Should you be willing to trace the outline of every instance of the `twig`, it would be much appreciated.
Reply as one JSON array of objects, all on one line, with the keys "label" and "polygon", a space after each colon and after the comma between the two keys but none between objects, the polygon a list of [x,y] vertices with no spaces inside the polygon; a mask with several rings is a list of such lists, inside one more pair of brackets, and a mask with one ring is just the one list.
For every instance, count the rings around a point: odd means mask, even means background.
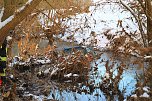
[{"label": "twig", "polygon": [[144,35],[145,34],[143,30],[142,24],[139,18],[136,16],[134,11],[121,0],[118,1],[121,3],[129,12],[130,10],[130,12],[133,16],[137,22],[141,35],[143,42],[144,47],[148,46],[146,45],[146,41]]},{"label": "twig", "polygon": [[137,0],[141,6],[145,13],[145,9],[146,9],[144,5],[141,0]]}]

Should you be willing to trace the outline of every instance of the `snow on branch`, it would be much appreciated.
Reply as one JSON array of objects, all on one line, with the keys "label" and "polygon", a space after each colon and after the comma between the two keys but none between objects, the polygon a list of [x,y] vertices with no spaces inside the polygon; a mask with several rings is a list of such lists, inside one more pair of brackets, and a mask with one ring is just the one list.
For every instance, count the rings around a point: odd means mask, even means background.
[{"label": "snow on branch", "polygon": [[8,22],[12,21],[12,20],[14,17],[14,15],[11,16],[4,21],[2,22],[0,22],[0,29],[5,26]]},{"label": "snow on branch", "polygon": [[32,1],[33,0],[28,0],[27,4],[30,4]]},{"label": "snow on branch", "polygon": [[[0,15],[0,23],[2,18],[4,11],[4,6],[1,10]],[[1,25],[2,24],[0,24],[0,25]],[[1,28],[1,27],[0,26],[0,28]]]},{"label": "snow on branch", "polygon": [[0,24],[1,25],[0,30],[0,46],[2,44],[4,40],[7,36],[9,34],[10,30],[13,30],[23,19],[24,21],[24,17],[25,19],[27,15],[28,16],[34,9],[42,0],[29,0],[27,4],[25,5],[24,9],[19,12],[18,12],[11,16]]},{"label": "snow on branch", "polygon": [[22,12],[20,11],[24,10],[25,6],[30,4],[32,1],[33,0],[28,0],[27,3],[18,9],[17,12]]},{"label": "snow on branch", "polygon": [[122,4],[129,12],[130,10],[130,12],[133,16],[137,22],[141,35],[143,42],[144,46],[146,46],[146,43],[144,35],[145,34],[142,26],[142,23],[141,23],[139,18],[138,18],[133,10],[121,0],[119,0],[120,4]]},{"label": "snow on branch", "polygon": [[126,8],[126,9],[130,11],[130,12],[134,17],[137,21],[138,21],[138,20],[137,16],[136,16],[134,11],[127,5],[121,0],[118,1]]},{"label": "snow on branch", "polygon": [[152,59],[152,56],[145,56],[144,59]]},{"label": "snow on branch", "polygon": [[[12,20],[14,17],[14,15],[11,16],[4,21],[2,23],[1,20],[3,16],[4,11],[4,7],[3,7],[0,14],[0,29],[5,26],[8,22],[12,21]],[[24,10],[27,5],[30,5],[33,0],[28,0],[27,3],[18,9],[17,13],[19,13],[23,10]]]}]

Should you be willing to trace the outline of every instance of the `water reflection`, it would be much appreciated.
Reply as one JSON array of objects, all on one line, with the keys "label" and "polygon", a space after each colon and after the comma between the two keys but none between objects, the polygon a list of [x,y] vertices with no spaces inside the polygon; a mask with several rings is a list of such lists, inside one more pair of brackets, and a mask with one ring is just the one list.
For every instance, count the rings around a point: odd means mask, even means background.
[{"label": "water reflection", "polygon": [[[106,72],[105,64],[106,63],[102,61],[106,61],[110,59],[112,55],[111,53],[106,53],[102,54],[101,58],[92,62],[91,67],[92,69],[89,74],[89,81],[87,82],[92,82],[93,80],[93,86],[96,87],[93,91],[92,93],[87,93],[83,92],[79,93],[78,91],[74,92],[69,90],[65,90],[61,91],[57,90],[51,90],[50,95],[48,98],[49,99],[55,99],[61,101],[103,101],[107,100],[106,95],[105,96],[103,92],[99,87],[99,86],[102,82]],[[141,73],[141,70],[137,70],[137,65],[134,65],[130,63],[130,60],[133,59],[135,58],[133,57],[129,58],[131,59],[125,62],[127,65],[128,63],[129,69],[126,69],[121,76],[122,79],[120,80],[119,85],[119,90],[123,92],[123,91],[125,88],[125,92],[123,93],[124,97],[125,98],[130,95],[131,95],[132,92],[134,92],[136,83],[136,74]],[[109,63],[110,66],[113,62],[115,63],[113,69],[113,77],[115,77],[116,76],[118,72],[116,68],[117,68],[117,66],[121,64],[121,62],[120,60],[116,60],[114,61]],[[90,91],[90,87],[86,87],[84,84],[81,88],[87,90],[88,92]],[[97,71],[94,71],[94,68],[97,63],[98,65]],[[118,100],[118,96],[114,95],[114,99],[117,100]],[[59,87],[58,89],[60,89]]]}]

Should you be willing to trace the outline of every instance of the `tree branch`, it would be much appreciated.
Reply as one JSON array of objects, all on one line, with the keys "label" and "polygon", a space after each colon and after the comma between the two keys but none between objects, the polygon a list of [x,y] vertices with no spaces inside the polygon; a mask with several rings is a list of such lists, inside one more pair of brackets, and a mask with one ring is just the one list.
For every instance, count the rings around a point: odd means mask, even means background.
[{"label": "tree branch", "polygon": [[11,20],[4,26],[0,29],[0,45],[3,43],[4,39],[8,36],[9,32],[15,28],[15,26],[17,26],[23,19],[24,21],[24,18],[30,14],[42,0],[32,0],[31,2],[25,5],[24,9],[19,12],[15,13],[13,18],[11,19],[13,20]]},{"label": "tree branch", "polygon": [[143,0],[137,0],[141,6],[145,13],[145,9],[146,9],[142,1]]},{"label": "tree branch", "polygon": [[121,0],[118,1],[121,3],[129,12],[130,10],[130,12],[133,16],[137,22],[139,28],[139,32],[140,31],[143,42],[144,47],[148,46],[146,45],[146,41],[144,35],[145,34],[143,29],[142,24],[139,18],[136,16],[134,11],[127,5]]}]

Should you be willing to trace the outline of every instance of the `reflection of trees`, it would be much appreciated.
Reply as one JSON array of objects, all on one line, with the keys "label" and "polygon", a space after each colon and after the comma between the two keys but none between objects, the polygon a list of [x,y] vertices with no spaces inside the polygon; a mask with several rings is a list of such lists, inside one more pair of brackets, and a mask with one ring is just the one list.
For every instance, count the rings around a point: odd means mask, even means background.
[{"label": "reflection of trees", "polygon": [[[148,61],[149,65],[148,68],[144,66],[143,62],[139,64],[142,64],[143,70],[144,74],[143,72],[143,76],[144,82],[143,83],[137,82],[140,83],[139,87],[143,87],[148,85],[149,86],[151,87],[152,83],[152,79],[150,78],[152,75],[151,67],[152,67],[151,57],[152,53],[151,49],[152,45],[152,40],[151,42],[152,38],[152,1],[150,0],[137,0],[130,2],[129,1],[127,6],[122,0],[119,0],[120,2],[125,8],[126,9],[132,14],[134,18],[137,22],[140,33],[138,33],[138,35],[140,34],[141,35],[142,45],[134,48],[134,50],[138,51],[137,53],[144,58],[146,58],[142,60],[145,61],[147,61],[147,59],[146,55],[148,55],[149,56]],[[130,35],[130,37],[133,37],[133,35]]]}]

